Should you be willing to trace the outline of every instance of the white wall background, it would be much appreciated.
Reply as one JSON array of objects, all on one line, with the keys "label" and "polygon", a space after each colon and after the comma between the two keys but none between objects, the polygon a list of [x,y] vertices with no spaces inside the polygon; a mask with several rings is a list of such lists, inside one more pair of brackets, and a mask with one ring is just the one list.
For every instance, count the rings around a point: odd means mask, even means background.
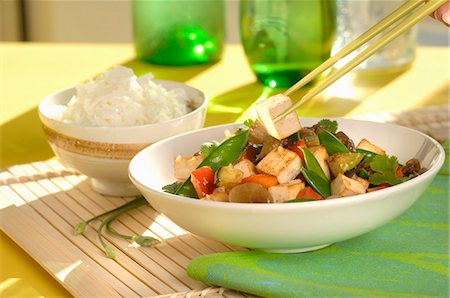
[{"label": "white wall background", "polygon": [[[131,0],[8,0],[0,0],[1,34],[0,40],[21,40],[21,16],[20,3],[23,3],[24,27],[26,34],[26,39],[30,41],[53,42],[132,42],[132,23]],[[449,46],[449,29],[430,18],[425,18],[418,27],[420,44],[425,44]],[[238,14],[239,0],[226,0],[226,8],[227,20],[226,25],[227,41],[233,43],[239,43]]]},{"label": "white wall background", "polygon": [[[132,21],[131,0],[23,0],[24,20],[27,41],[80,42],[132,42]],[[19,10],[19,0],[0,0],[0,8],[3,12],[1,16],[3,28],[2,40],[9,40],[20,39],[20,35],[12,33],[14,31],[20,31],[17,16],[13,20],[9,20],[11,15],[17,15]],[[234,43],[239,42],[238,29],[238,0],[227,0],[226,5],[227,23],[226,21],[227,40]]]}]

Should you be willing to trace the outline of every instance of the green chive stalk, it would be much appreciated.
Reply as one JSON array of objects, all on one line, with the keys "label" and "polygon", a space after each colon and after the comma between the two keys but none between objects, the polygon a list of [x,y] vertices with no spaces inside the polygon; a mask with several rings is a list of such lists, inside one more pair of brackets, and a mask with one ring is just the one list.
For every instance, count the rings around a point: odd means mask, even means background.
[{"label": "green chive stalk", "polygon": [[114,209],[104,212],[93,217],[85,221],[79,223],[75,226],[74,231],[75,235],[80,235],[84,233],[86,226],[91,222],[95,220],[110,214],[112,213],[119,212],[124,209],[128,208],[130,206],[139,205],[135,207],[142,206],[144,202],[147,203],[144,197],[140,196],[135,199],[128,202]]},{"label": "green chive stalk", "polygon": [[152,237],[147,236],[131,235],[124,235],[117,232],[110,227],[111,223],[117,219],[121,215],[131,210],[139,207],[148,204],[144,197],[140,196],[140,197],[130,201],[116,208],[102,213],[91,218],[76,225],[74,231],[76,235],[83,234],[87,225],[94,220],[110,215],[102,221],[97,231],[98,238],[100,243],[105,250],[105,253],[108,258],[114,259],[116,255],[115,250],[104,241],[102,233],[105,227],[110,234],[126,239],[133,241],[142,246],[150,246],[155,244],[160,241]]},{"label": "green chive stalk", "polygon": [[[129,210],[125,210],[122,212],[118,212],[112,215],[105,220],[105,224],[107,232],[112,235],[131,241],[136,243],[141,246],[151,246],[155,245],[160,242],[159,240],[155,238],[150,236],[136,235],[128,235],[122,234],[118,232],[111,227],[111,224],[119,217],[123,214]],[[136,208],[139,206],[131,206]]]}]

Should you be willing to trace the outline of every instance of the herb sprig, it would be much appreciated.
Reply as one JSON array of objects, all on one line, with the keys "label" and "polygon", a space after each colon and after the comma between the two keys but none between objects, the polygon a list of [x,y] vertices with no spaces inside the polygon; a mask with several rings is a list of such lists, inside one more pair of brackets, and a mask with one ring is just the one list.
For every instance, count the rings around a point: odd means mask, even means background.
[{"label": "herb sprig", "polygon": [[369,182],[375,185],[379,185],[382,184],[387,183],[391,185],[395,185],[401,183],[402,179],[396,175],[396,171],[398,166],[398,159],[394,156],[390,157],[386,155],[376,155],[370,163],[370,166],[375,173],[369,176]]},{"label": "herb sprig", "polygon": [[98,238],[100,243],[104,249],[107,257],[113,259],[116,257],[116,253],[113,247],[109,246],[103,239],[103,230],[106,230],[110,234],[114,236],[122,238],[134,242],[141,246],[153,246],[160,242],[158,239],[149,236],[137,235],[128,235],[122,234],[113,229],[111,225],[115,221],[122,215],[131,210],[148,204],[144,197],[140,196],[135,199],[128,202],[116,208],[102,213],[92,217],[85,221],[79,223],[75,226],[74,231],[77,236],[83,234],[88,224],[93,221],[99,219],[104,218],[97,231]]}]

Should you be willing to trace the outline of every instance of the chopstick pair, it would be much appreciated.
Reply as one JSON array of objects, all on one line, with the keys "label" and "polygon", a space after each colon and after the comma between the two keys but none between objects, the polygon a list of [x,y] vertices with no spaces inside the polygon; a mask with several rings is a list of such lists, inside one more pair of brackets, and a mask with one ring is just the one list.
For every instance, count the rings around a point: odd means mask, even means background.
[{"label": "chopstick pair", "polygon": [[288,95],[304,86],[311,81],[317,76],[332,66],[338,61],[352,52],[402,18],[409,14],[411,14],[399,23],[387,33],[374,42],[356,56],[341,68],[333,72],[322,80],[318,85],[311,90],[289,108],[275,118],[275,123],[294,111],[304,102],[315,96],[375,53],[424,18],[432,13],[449,0],[409,0],[389,15],[353,41],[351,42],[312,71],[287,90],[283,95]]}]

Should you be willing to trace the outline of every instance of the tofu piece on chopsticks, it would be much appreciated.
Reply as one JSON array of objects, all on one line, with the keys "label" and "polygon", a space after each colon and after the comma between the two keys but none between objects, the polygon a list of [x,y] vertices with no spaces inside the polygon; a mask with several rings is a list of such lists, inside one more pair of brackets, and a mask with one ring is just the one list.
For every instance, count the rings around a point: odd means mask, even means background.
[{"label": "tofu piece on chopsticks", "polygon": [[266,129],[269,134],[273,137],[279,140],[283,139],[291,135],[301,129],[301,125],[298,118],[297,114],[293,112],[287,115],[287,116],[276,123],[275,124],[274,119],[287,109],[292,106],[292,101],[288,96],[281,94],[277,94],[266,99],[260,102],[256,106],[256,111],[259,119]]}]

